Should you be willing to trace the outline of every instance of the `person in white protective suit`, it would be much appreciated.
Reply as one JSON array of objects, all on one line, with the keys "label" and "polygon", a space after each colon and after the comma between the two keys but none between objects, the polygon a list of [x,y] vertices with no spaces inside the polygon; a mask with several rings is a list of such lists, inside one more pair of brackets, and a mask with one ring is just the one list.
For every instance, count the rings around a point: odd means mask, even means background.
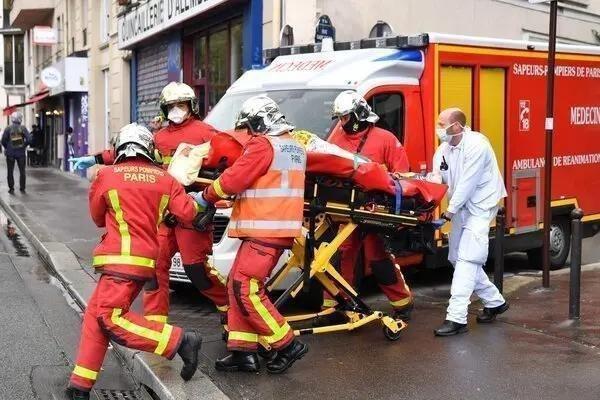
[{"label": "person in white protective suit", "polygon": [[450,299],[446,319],[442,325],[433,332],[437,336],[449,336],[467,332],[467,314],[471,296],[474,292],[482,301],[484,306],[483,312],[477,316],[477,323],[492,323],[498,315],[508,310],[509,306],[499,291],[490,281],[483,268],[488,256],[489,232],[490,223],[496,216],[499,201],[507,194],[495,155],[489,141],[483,134],[471,130],[467,127],[465,114],[459,108],[451,108],[443,111],[438,118],[436,133],[441,143],[434,156],[433,163],[433,176],[447,184],[449,204],[442,217],[452,223],[449,239],[449,261],[454,267]]}]

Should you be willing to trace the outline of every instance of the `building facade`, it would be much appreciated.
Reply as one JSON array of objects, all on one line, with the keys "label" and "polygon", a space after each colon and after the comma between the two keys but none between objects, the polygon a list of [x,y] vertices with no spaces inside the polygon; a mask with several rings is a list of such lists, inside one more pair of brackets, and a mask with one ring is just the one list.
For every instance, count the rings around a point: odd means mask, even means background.
[{"label": "building facade", "polygon": [[[433,32],[512,39],[548,41],[549,7],[547,3],[531,4],[526,0],[342,0],[265,0],[264,48],[272,48],[287,44],[303,44],[315,42],[316,25],[320,17],[328,16],[335,30],[335,41],[357,40],[362,38],[428,32]],[[559,0],[558,41],[563,43],[600,45],[600,0]]]},{"label": "building facade", "polygon": [[9,103],[5,113],[19,108],[24,112],[26,125],[36,124],[42,128],[38,143],[42,150],[42,164],[68,169],[68,157],[86,154],[88,149],[88,67],[86,35],[87,26],[85,22],[87,10],[79,0],[15,0],[7,2],[10,27],[23,30],[24,54],[24,101],[17,104]]},{"label": "building facade", "polygon": [[89,144],[89,153],[95,153],[109,147],[110,138],[116,134],[121,127],[132,121],[130,103],[130,75],[132,60],[132,52],[118,50],[117,19],[120,7],[117,0],[84,0],[86,4],[90,2],[88,26],[89,45],[88,52],[89,62],[89,91],[92,95],[89,99],[89,121],[90,125]]},{"label": "building facade", "polygon": [[117,21],[118,29],[119,49],[132,51],[131,78],[131,118],[141,123],[146,123],[159,113],[158,100],[162,88],[170,81],[182,81],[193,87],[198,97],[201,117],[205,115],[220,98],[232,82],[245,70],[262,65],[262,25],[263,15],[262,0],[220,0],[198,1],[151,0],[141,3],[122,1],[129,4],[122,7]]},{"label": "building facade", "polygon": [[[11,104],[16,104],[23,103],[26,99],[27,94],[25,83],[25,76],[24,33],[21,29],[11,27],[9,19],[10,11],[8,8],[8,0],[4,0],[1,15],[2,27],[0,31],[2,38],[0,42],[0,52],[3,56],[0,60],[0,106],[3,110]],[[1,127],[6,126],[9,122],[8,109],[2,121]]]}]

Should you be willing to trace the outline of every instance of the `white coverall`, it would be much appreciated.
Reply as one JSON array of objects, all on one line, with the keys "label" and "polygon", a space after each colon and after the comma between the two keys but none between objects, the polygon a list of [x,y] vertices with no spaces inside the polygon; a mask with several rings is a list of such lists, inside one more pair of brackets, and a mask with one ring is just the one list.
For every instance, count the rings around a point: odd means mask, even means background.
[{"label": "white coverall", "polygon": [[490,223],[496,216],[499,201],[507,195],[493,150],[487,138],[479,132],[470,131],[467,127],[458,146],[442,143],[436,151],[433,161],[434,175],[438,174],[449,187],[448,193],[449,203],[447,211],[454,214],[449,239],[449,260],[454,267],[451,294],[446,319],[461,324],[466,324],[471,294],[475,293],[482,301],[485,307],[493,308],[501,305],[506,301],[489,279],[483,268],[488,256],[489,232]]}]

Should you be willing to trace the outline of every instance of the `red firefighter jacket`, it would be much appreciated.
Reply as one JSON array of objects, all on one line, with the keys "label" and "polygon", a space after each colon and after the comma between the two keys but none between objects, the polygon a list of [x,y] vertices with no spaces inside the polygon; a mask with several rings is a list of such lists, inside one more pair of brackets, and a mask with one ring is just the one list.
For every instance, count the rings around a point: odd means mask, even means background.
[{"label": "red firefighter jacket", "polygon": [[[170,124],[157,132],[154,136],[154,145],[162,160],[163,168],[167,169],[176,150],[181,143],[185,143],[193,145],[199,145],[209,141],[218,131],[209,125],[193,117],[190,117],[180,124]],[[98,164],[103,164],[108,165],[113,163],[115,158],[114,151],[110,148],[96,155],[96,160]]]},{"label": "red firefighter jacket", "polygon": [[106,232],[94,252],[93,265],[99,271],[141,280],[152,279],[155,274],[154,267],[158,252],[157,232],[166,209],[181,221],[190,222],[194,219],[198,211],[196,202],[184,192],[183,187],[164,170],[141,158],[133,158],[100,170],[96,179],[90,187],[89,202],[92,219],[98,227],[106,227]]},{"label": "red firefighter jacket", "polygon": [[[353,153],[358,153],[368,158],[372,161],[385,165],[390,172],[409,172],[409,164],[406,152],[399,140],[390,132],[378,127],[372,126],[362,132],[354,134],[346,134],[339,124],[329,137],[328,141],[344,149]],[[361,150],[358,152],[365,135],[367,135]]]}]

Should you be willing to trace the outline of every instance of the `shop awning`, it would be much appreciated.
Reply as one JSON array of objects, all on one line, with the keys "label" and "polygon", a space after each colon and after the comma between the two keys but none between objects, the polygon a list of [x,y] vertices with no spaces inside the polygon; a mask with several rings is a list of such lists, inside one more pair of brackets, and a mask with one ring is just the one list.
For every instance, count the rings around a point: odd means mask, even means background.
[{"label": "shop awning", "polygon": [[9,106],[3,109],[3,113],[5,116],[9,115],[13,112],[18,108],[28,105],[33,104],[49,96],[49,92],[50,91],[46,90],[36,94],[31,97],[26,101],[22,103]]}]

